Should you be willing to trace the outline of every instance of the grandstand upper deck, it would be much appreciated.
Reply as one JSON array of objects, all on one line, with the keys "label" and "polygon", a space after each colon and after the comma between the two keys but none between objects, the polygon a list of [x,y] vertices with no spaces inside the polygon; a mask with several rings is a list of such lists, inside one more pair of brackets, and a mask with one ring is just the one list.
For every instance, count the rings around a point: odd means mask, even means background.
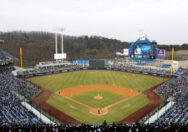
[{"label": "grandstand upper deck", "polygon": [[35,66],[37,68],[45,68],[56,67],[60,67],[70,65],[72,64],[68,61],[64,60],[58,60],[60,61],[56,60],[58,61],[52,61],[42,62],[38,62],[40,63]]}]

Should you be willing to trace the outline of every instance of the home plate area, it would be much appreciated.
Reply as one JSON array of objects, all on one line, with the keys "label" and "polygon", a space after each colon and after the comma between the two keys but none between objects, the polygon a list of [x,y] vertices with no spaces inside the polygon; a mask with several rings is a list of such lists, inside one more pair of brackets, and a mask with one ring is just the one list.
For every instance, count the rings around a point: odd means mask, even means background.
[{"label": "home plate area", "polygon": [[127,100],[128,99],[135,96],[139,94],[139,92],[135,90],[128,88],[119,86],[105,85],[86,85],[82,86],[83,85],[64,89],[61,90],[56,92],[56,94],[57,94],[72,101],[85,107],[89,108],[91,114],[96,115],[98,116],[107,114],[108,113],[108,109]]}]

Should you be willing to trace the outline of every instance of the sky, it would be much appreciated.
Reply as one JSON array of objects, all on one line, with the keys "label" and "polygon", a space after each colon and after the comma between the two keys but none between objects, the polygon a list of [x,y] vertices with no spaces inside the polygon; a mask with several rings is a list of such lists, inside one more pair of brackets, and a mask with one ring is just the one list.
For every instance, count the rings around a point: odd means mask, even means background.
[{"label": "sky", "polygon": [[160,44],[177,44],[188,43],[188,0],[0,0],[0,31],[11,31],[15,30],[34,31],[45,31],[54,32],[54,28],[59,27],[65,27],[64,34],[76,36],[87,35],[91,36],[92,35],[102,36],[115,39],[118,39],[122,41],[134,42],[139,36],[139,30],[142,29],[146,32],[147,35],[150,40],[156,40]]}]

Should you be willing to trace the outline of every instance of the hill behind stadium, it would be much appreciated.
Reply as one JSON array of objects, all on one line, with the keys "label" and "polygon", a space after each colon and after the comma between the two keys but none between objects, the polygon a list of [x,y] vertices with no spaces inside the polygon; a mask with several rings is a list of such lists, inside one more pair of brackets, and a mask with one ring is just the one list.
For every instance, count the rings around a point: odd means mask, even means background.
[{"label": "hill behind stadium", "polygon": [[[20,32],[16,31],[18,32],[0,32],[0,37],[3,41],[4,39],[4,44],[0,44],[0,49],[5,51],[9,53],[18,58],[19,58],[19,48],[22,47],[23,49],[23,66],[33,66],[39,62],[42,61],[48,61],[53,59],[53,54],[55,50],[54,47],[54,34],[46,32],[41,32],[37,31],[33,32]],[[127,42],[123,42],[119,40],[113,39],[97,36],[81,36],[77,37],[73,36],[66,36],[65,34],[64,39],[64,49],[66,54],[67,52],[68,56],[68,60],[79,59],[101,59],[99,58],[106,59],[111,59],[115,57],[115,52],[122,52],[123,49],[129,47],[129,43]],[[168,51],[170,51],[173,46],[176,50],[188,50],[188,44],[183,44],[181,45],[158,45],[159,50],[160,49],[164,49]],[[177,57],[175,54],[174,59],[177,60],[184,60],[188,58],[186,54],[182,55],[178,54]],[[167,56],[163,59],[170,59],[170,52]],[[60,41],[59,38],[58,41]]]}]

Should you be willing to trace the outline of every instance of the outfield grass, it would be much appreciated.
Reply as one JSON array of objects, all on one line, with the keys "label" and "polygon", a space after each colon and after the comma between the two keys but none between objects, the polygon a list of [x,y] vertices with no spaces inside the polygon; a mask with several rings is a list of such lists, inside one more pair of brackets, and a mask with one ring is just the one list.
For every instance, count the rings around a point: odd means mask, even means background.
[{"label": "outfield grass", "polygon": [[[89,109],[77,103],[56,94],[55,93],[56,92],[63,89],[72,87],[76,86],[87,85],[113,85],[125,87],[133,89],[141,92],[158,84],[166,80],[166,78],[159,78],[159,77],[143,75],[123,72],[106,70],[81,70],[83,71],[70,72],[59,74],[50,75],[31,78],[27,79],[44,88],[51,90],[54,94],[46,102],[55,107],[61,111],[69,115],[79,121],[84,123],[95,124],[100,124],[106,119],[108,123],[117,122],[123,119],[129,115],[135,112],[141,108],[149,103],[148,99],[145,95],[141,94],[138,95],[110,108],[107,114],[100,116],[96,115],[92,115],[89,111]],[[93,107],[103,107],[105,106],[121,100],[122,96],[114,93],[111,93],[107,91],[104,91],[100,94],[103,94],[104,98],[103,100],[93,100],[93,96],[98,94],[95,90],[75,95],[74,94],[73,98],[79,101],[89,105]]]},{"label": "outfield grass", "polygon": [[101,70],[84,70],[82,71],[70,72],[59,74],[50,75],[38,77],[31,78],[27,79],[37,84],[54,92],[55,92],[62,89],[71,87],[75,86],[86,85],[114,85],[121,86],[137,90],[138,91],[143,91],[164,81],[166,78],[165,79],[153,76],[149,76],[137,74],[122,72],[117,71]]},{"label": "outfield grass", "polygon": [[48,101],[46,102],[55,107],[61,111],[69,115],[75,119],[81,122],[91,124],[102,124],[105,118],[107,121],[107,123],[111,123],[120,121],[129,115],[135,112],[141,108],[149,103],[149,101],[147,97],[145,95],[141,94],[129,99],[128,100],[117,105],[113,107],[111,107],[106,115],[98,116],[90,114],[89,109],[72,101],[65,98],[56,94],[53,94],[48,100]]},{"label": "outfield grass", "polygon": [[[107,106],[116,102],[125,98],[123,95],[121,95],[107,91],[103,90],[96,89],[98,90],[94,90],[87,92],[86,92],[79,94],[73,96],[72,98],[81,102],[95,108],[103,108]],[[94,99],[94,96],[97,96],[99,94],[104,98],[100,100],[98,100]]]}]

